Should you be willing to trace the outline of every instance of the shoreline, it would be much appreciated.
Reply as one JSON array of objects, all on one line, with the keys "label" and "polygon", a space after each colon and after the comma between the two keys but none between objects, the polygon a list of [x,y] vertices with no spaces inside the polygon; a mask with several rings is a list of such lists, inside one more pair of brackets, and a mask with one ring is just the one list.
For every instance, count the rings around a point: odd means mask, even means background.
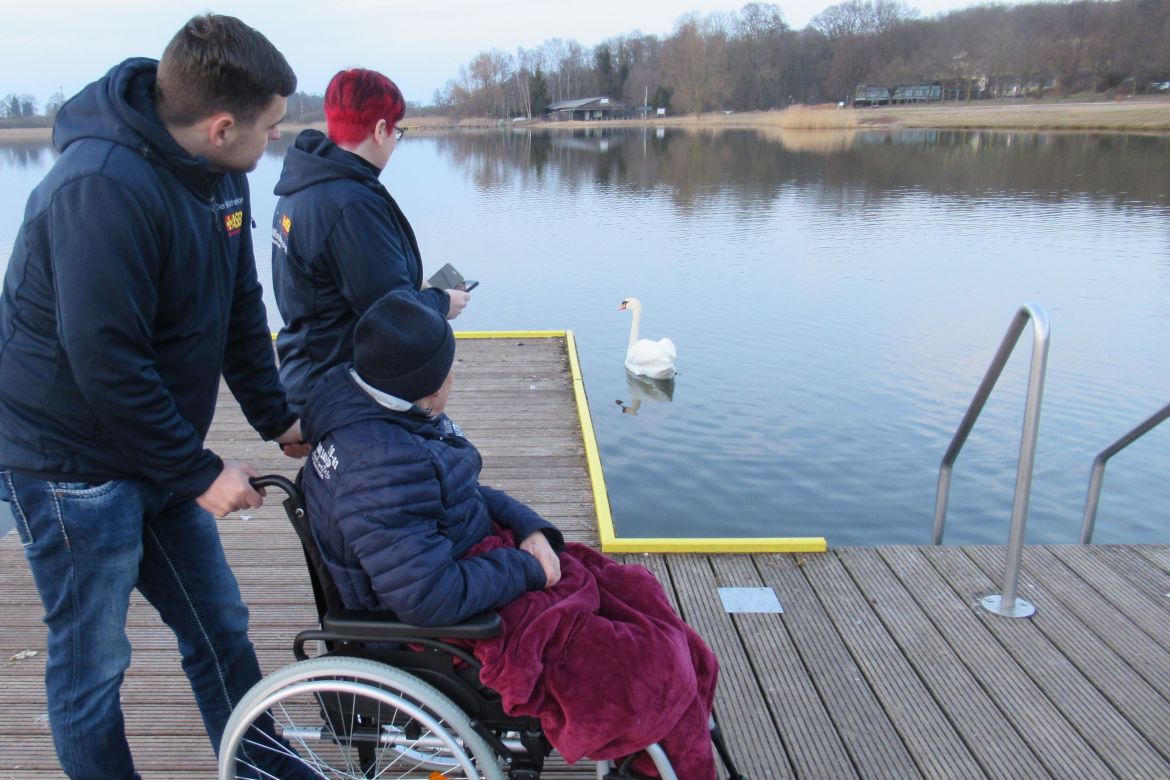
[{"label": "shoreline", "polygon": [[[998,101],[977,103],[891,106],[839,109],[835,106],[797,107],[783,111],[740,112],[633,119],[549,122],[541,120],[513,122],[492,119],[454,120],[444,117],[408,117],[401,122],[404,128],[417,132],[510,128],[573,129],[596,127],[672,127],[716,130],[725,129],[776,128],[792,130],[898,130],[903,129],[1103,132],[1132,133],[1170,133],[1170,98],[1159,97],[1116,100],[1079,101],[1072,98],[1021,102]],[[0,128],[0,142],[47,141],[51,136],[51,127],[26,127],[22,128]],[[308,127],[324,128],[321,122],[308,124],[286,123],[282,129],[284,134],[295,134]]]},{"label": "shoreline", "polygon": [[438,117],[405,118],[402,125],[416,131],[510,128],[575,129],[595,127],[674,127],[696,129],[752,128],[798,130],[898,130],[902,129],[1170,133],[1170,98],[1156,97],[1119,100],[1090,100],[1064,99],[1020,101],[988,101],[977,103],[889,106],[839,109],[834,105],[795,107],[786,111],[722,112],[656,118],[550,122],[537,120],[505,123],[494,119],[460,120]]}]

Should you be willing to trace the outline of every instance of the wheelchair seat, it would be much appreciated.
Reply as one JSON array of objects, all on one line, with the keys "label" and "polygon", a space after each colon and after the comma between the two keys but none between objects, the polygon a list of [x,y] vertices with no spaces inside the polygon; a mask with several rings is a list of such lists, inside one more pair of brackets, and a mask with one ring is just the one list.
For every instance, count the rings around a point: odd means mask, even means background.
[{"label": "wheelchair seat", "polygon": [[[288,495],[281,503],[300,541],[311,581],[320,627],[299,631],[292,648],[297,662],[262,679],[236,706],[224,732],[219,759],[220,779],[239,778],[456,778],[488,778],[492,780],[538,780],[552,749],[537,719],[507,715],[498,694],[479,682],[481,666],[464,641],[492,637],[500,631],[502,621],[496,613],[485,613],[452,626],[420,627],[401,622],[394,613],[357,611],[345,608],[313,536],[301,487],[302,469],[295,481],[273,474],[251,480],[256,488],[278,487]],[[615,766],[599,761],[596,777],[600,780],[643,777],[632,772],[629,759]],[[666,756],[658,745],[647,748],[663,780],[678,780]],[[732,778],[742,778],[733,766],[713,719],[711,737]],[[308,646],[318,648],[311,659]]]}]

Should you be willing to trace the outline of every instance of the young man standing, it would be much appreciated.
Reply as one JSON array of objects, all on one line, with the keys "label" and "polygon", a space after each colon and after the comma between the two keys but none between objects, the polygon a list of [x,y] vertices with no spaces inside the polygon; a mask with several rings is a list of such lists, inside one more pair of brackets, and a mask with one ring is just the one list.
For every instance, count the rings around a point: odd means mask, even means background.
[{"label": "young man standing", "polygon": [[235,703],[260,676],[247,634],[247,613],[218,536],[215,518],[263,501],[250,484],[251,466],[226,463],[204,447],[222,373],[254,429],[293,456],[304,456],[299,426],[279,383],[252,252],[250,203],[245,172],[253,169],[277,129],[297,80],[284,58],[264,36],[232,17],[209,14],[191,19],[173,38],[160,60],[128,59],[69,101],[56,118],[53,137],[61,158],[30,197],[5,279],[0,308],[0,497],[8,501],[44,606],[48,635],[46,687],[51,728],[61,766],[73,778],[137,778],[126,740],[118,692],[131,655],[125,624],[131,591],[137,587],[175,633],[187,674],[214,746]]}]

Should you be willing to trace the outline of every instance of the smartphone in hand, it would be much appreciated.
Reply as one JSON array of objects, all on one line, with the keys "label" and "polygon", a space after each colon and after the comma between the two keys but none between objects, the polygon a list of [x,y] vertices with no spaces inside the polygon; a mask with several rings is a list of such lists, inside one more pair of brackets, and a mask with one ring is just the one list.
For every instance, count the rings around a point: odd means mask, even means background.
[{"label": "smartphone in hand", "polygon": [[431,287],[435,287],[441,289],[461,289],[460,285],[464,282],[463,276],[449,263],[447,263],[428,279],[428,283]]},{"label": "smartphone in hand", "polygon": [[462,282],[461,289],[466,292],[469,292],[476,288],[479,284],[478,280],[471,280],[469,279]]}]

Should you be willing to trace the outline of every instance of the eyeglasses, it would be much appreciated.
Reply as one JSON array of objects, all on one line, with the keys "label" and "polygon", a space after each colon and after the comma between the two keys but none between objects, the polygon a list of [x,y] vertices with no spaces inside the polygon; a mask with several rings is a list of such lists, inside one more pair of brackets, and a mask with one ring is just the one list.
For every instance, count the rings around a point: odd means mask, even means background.
[{"label": "eyeglasses", "polygon": [[394,129],[394,136],[396,141],[401,140],[406,131],[405,127],[397,126]]}]

